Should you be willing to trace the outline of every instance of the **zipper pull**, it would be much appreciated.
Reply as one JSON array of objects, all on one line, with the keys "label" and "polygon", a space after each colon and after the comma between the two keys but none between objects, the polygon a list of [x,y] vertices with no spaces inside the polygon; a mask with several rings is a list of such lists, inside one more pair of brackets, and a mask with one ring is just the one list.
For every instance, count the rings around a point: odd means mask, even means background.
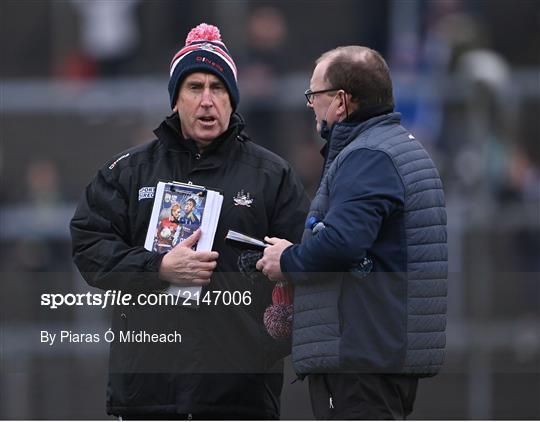
[{"label": "zipper pull", "polygon": [[190,412],[187,416],[187,420],[192,420],[193,418],[193,416]]},{"label": "zipper pull", "polygon": [[297,382],[298,381],[299,381],[303,382],[305,377],[305,375],[297,375],[296,378],[293,379],[290,383],[291,385]]},{"label": "zipper pull", "polygon": [[330,396],[329,399],[329,409],[334,409],[333,400],[332,396]]}]

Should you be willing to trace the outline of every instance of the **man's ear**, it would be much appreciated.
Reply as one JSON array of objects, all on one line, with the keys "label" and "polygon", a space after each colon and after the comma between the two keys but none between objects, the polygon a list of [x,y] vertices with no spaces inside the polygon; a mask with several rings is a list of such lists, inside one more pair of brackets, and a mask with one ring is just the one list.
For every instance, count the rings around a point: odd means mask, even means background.
[{"label": "man's ear", "polygon": [[344,114],[348,117],[359,108],[360,103],[356,100],[354,100],[352,94],[345,92],[344,95],[345,100],[346,98],[345,110]]},{"label": "man's ear", "polygon": [[347,111],[349,107],[346,103],[347,101],[350,103],[351,98],[349,94],[342,90],[340,90],[338,94],[338,102],[337,113],[341,116],[345,116],[347,115]]}]

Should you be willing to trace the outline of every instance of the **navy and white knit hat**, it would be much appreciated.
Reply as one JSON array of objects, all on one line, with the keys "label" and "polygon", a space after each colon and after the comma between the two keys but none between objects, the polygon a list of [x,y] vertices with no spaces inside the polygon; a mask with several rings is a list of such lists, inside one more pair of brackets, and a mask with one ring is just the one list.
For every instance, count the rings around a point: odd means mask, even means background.
[{"label": "navy and white knit hat", "polygon": [[237,85],[237,70],[234,62],[221,38],[219,29],[215,26],[202,23],[190,31],[186,39],[185,46],[174,55],[170,67],[170,77],[168,88],[170,98],[171,108],[174,108],[179,88],[183,79],[191,73],[200,71],[212,73],[221,79],[225,84],[228,90],[233,110],[237,107],[239,100],[239,93]]}]

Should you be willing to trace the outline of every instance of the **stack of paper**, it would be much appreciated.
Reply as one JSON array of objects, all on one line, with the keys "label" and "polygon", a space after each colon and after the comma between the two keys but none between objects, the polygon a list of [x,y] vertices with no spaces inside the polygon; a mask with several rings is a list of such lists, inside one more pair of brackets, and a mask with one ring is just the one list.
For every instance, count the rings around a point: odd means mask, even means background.
[{"label": "stack of paper", "polygon": [[[144,247],[150,251],[167,252],[188,237],[200,227],[202,234],[196,246],[196,251],[211,251],[217,227],[223,201],[223,197],[219,192],[195,185],[176,182],[159,182],[156,189],[154,203]],[[175,295],[179,294],[184,297],[191,298],[202,290],[200,286],[179,287],[171,284],[166,292]]]},{"label": "stack of paper", "polygon": [[267,247],[268,244],[258,239],[244,234],[233,230],[229,230],[226,236],[226,240],[229,241],[235,242],[235,243],[247,248],[263,249]]}]

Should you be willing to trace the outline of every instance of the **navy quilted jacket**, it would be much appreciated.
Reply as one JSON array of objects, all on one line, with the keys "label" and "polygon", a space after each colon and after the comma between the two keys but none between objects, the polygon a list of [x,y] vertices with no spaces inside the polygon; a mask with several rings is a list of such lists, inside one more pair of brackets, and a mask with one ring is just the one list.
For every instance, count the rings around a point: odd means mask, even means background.
[{"label": "navy quilted jacket", "polygon": [[293,340],[293,362],[297,374],[340,372],[344,371],[400,373],[433,375],[439,371],[444,359],[446,315],[447,268],[446,219],[445,202],[441,179],[432,161],[422,146],[400,123],[400,113],[389,113],[358,123],[340,123],[333,126],[328,145],[326,161],[320,186],[310,208],[302,243],[288,248],[281,257],[281,267],[295,285],[295,304]]}]

